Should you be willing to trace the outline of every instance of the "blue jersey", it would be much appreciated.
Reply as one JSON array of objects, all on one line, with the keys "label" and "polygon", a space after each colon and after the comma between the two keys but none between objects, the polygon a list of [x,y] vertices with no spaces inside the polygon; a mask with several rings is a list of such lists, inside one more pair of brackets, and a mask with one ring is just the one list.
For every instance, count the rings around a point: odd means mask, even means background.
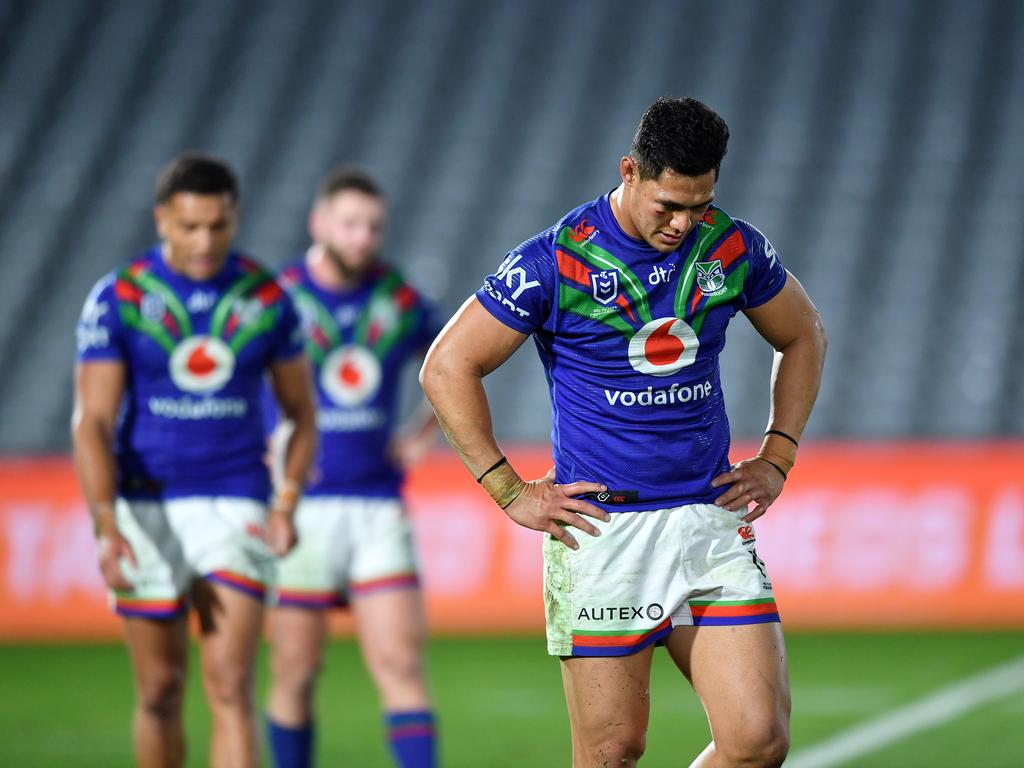
[{"label": "blue jersey", "polygon": [[434,308],[391,267],[377,264],[358,288],[350,291],[327,290],[313,281],[303,260],[283,269],[279,279],[293,297],[307,337],[306,349],[313,363],[317,385],[317,423],[320,436],[319,450],[305,494],[309,496],[342,495],[391,498],[399,495],[404,474],[387,453],[396,424],[401,369],[411,360],[423,354],[441,328]]},{"label": "blue jersey", "polygon": [[119,418],[115,449],[119,473],[119,494],[129,498],[166,498],[199,495],[238,496],[266,500],[270,491],[261,408],[264,375],[271,364],[303,353],[301,326],[291,300],[269,272],[243,256],[231,252],[222,271],[209,281],[196,282],[169,269],[157,246],[98,282],[87,300],[77,330],[79,362],[118,360],[126,366],[126,391]]},{"label": "blue jersey", "polygon": [[787,278],[775,250],[758,230],[713,206],[673,253],[664,254],[625,233],[612,215],[608,194],[575,209],[551,228],[512,250],[476,294],[481,304],[503,324],[534,337],[547,378],[553,410],[552,442],[558,482],[594,481],[606,484],[612,493],[595,501],[609,511],[646,510],[713,501],[722,491],[709,486],[713,477],[729,468],[729,429],[719,375],[718,357],[724,345],[727,324],[738,311],[758,306],[778,294]]}]

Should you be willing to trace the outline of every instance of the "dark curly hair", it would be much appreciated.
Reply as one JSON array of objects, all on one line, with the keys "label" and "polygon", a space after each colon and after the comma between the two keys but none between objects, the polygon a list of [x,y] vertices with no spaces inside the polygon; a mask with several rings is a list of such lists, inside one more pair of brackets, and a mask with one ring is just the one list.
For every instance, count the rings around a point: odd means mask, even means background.
[{"label": "dark curly hair", "polygon": [[675,98],[661,97],[647,109],[641,119],[633,139],[630,154],[638,167],[641,180],[656,178],[666,169],[685,176],[700,176],[713,170],[717,180],[722,160],[726,154],[729,135],[729,129],[723,118],[703,103],[693,98]]},{"label": "dark curly hair", "polygon": [[178,192],[186,192],[207,195],[227,194],[235,204],[239,198],[239,187],[236,174],[227,162],[217,157],[196,151],[188,151],[180,154],[165,165],[158,175],[155,192],[155,199],[158,205],[166,203]]}]

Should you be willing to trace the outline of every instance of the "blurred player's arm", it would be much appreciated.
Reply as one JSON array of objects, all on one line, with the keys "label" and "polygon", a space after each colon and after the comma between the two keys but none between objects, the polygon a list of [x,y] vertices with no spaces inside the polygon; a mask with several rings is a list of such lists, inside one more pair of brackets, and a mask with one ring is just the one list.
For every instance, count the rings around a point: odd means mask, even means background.
[{"label": "blurred player's arm", "polygon": [[116,589],[130,589],[131,585],[122,573],[119,561],[123,556],[134,563],[134,556],[128,543],[118,532],[114,508],[117,490],[117,471],[114,450],[114,439],[117,419],[125,387],[125,367],[123,361],[103,361],[81,362],[75,369],[75,397],[72,421],[72,432],[74,463],[82,491],[93,520],[97,541],[100,572],[109,587]]},{"label": "blurred player's arm", "polygon": [[439,426],[436,416],[429,402],[424,400],[409,418],[391,444],[389,450],[392,459],[399,467],[408,468],[420,462],[435,444]]},{"label": "blurred player's arm", "polygon": [[270,370],[271,385],[283,418],[290,424],[290,430],[284,450],[283,477],[272,500],[267,526],[268,542],[276,554],[283,555],[295,545],[296,537],[292,518],[316,451],[317,435],[309,364],[304,354],[289,359],[272,363]]},{"label": "blurred player's arm", "polygon": [[819,313],[797,279],[788,273],[786,283],[777,295],[762,305],[745,311],[754,328],[775,350],[771,380],[770,410],[767,431],[756,458],[740,462],[731,471],[716,477],[713,486],[733,484],[715,503],[730,509],[739,510],[753,501],[758,505],[745,519],[749,522],[760,516],[781,492],[784,479],[795,462],[797,447],[819,391],[827,344],[827,339]]},{"label": "blurred player's arm", "polygon": [[598,530],[582,518],[581,514],[605,520],[610,518],[603,510],[573,497],[607,489],[598,483],[579,482],[561,486],[554,483],[554,471],[539,480],[525,482],[503,456],[494,438],[491,414],[482,379],[503,364],[527,339],[527,335],[506,326],[490,314],[473,296],[460,309],[433,343],[420,373],[420,382],[436,414],[441,428],[467,468],[509,517],[522,526],[549,533],[574,549],[579,546],[564,526],[574,526],[592,535],[599,535]]}]

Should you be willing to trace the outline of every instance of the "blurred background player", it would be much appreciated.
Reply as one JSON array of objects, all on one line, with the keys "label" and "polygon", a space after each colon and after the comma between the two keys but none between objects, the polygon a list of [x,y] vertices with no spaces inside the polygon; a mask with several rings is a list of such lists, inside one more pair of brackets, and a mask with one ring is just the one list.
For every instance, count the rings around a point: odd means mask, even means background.
[{"label": "blurred background player", "polygon": [[[620,159],[620,186],[570,212],[551,228],[513,249],[433,346],[422,372],[423,385],[449,438],[470,471],[515,522],[546,533],[544,548],[548,651],[560,657],[572,733],[574,766],[634,765],[644,752],[649,714],[650,666],[654,643],[662,643],[693,685],[707,713],[714,739],[693,766],[778,766],[787,756],[790,701],[785,649],[770,580],[755,549],[752,523],[779,496],[819,387],[826,341],[817,312],[797,280],[784,270],[773,247],[757,229],[711,205],[730,132],[721,117],[694,99],[661,99],[647,108],[628,155]],[[499,367],[532,333],[551,385],[555,469],[544,478],[526,484],[504,458],[494,439],[481,377]],[[756,457],[729,465],[729,432],[717,362],[730,318],[740,310],[775,350],[768,432]],[[567,529],[583,531],[578,542]]]},{"label": "blurred background player", "polygon": [[[185,756],[181,714],[187,655],[187,616],[190,600],[199,614],[202,678],[214,720],[209,764],[216,766],[256,766],[259,759],[252,686],[253,662],[262,626],[264,589],[275,553],[284,554],[296,540],[291,516],[315,449],[315,420],[300,323],[289,298],[270,273],[230,248],[237,221],[238,186],[233,170],[216,158],[188,152],[174,159],[159,175],[154,215],[161,243],[99,281],[86,302],[79,326],[73,426],[74,458],[82,490],[95,522],[100,568],[123,624],[137,685],[133,736],[140,766],[181,766]],[[264,374],[269,373],[279,405],[295,425],[287,447],[283,484],[267,508],[272,486],[265,464],[261,401]]]},{"label": "blurred background player", "polygon": [[320,448],[304,499],[297,510],[298,546],[278,564],[275,607],[271,610],[272,674],[268,706],[268,733],[278,767],[309,766],[313,741],[313,689],[322,658],[329,607],[347,602],[351,605],[365,662],[378,689],[392,753],[401,768],[424,768],[435,764],[434,717],[423,671],[425,623],[410,524],[400,498],[403,469],[423,456],[436,439],[436,420],[425,402],[402,437],[395,438],[400,374],[409,360],[419,360],[440,329],[434,311],[394,268],[378,261],[385,227],[386,201],[376,181],[360,169],[341,167],[330,172],[321,183],[310,219],[311,245],[300,261],[282,270],[281,278],[301,314],[317,379]]}]

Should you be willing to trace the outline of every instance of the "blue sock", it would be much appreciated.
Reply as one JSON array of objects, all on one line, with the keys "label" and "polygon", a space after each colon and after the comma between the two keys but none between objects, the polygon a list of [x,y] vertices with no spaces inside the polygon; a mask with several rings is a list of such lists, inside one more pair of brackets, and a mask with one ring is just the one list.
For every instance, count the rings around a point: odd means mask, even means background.
[{"label": "blue sock", "polygon": [[416,711],[394,712],[386,713],[385,718],[389,743],[397,765],[401,768],[436,768],[435,726],[433,713],[429,710]]},{"label": "blue sock", "polygon": [[312,721],[303,726],[297,727],[288,727],[273,722],[268,716],[267,721],[267,732],[274,764],[278,768],[310,768],[312,761],[313,734],[314,730]]}]

